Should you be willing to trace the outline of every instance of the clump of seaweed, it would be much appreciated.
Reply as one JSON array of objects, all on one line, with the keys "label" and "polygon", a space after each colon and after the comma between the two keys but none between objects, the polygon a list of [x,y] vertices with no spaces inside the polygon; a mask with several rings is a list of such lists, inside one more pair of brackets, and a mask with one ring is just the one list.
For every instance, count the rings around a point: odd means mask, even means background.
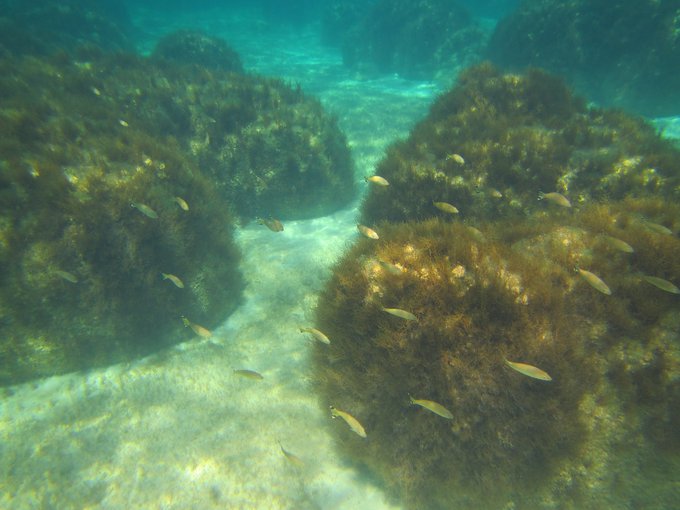
[{"label": "clump of seaweed", "polygon": [[[633,501],[646,507],[661,508],[673,499],[672,471],[664,473],[662,466],[676,466],[678,416],[673,407],[680,397],[677,315],[677,295],[650,284],[644,275],[680,282],[680,264],[675,257],[680,241],[663,228],[677,229],[680,209],[656,197],[586,206],[568,218],[558,213],[540,213],[521,222],[509,220],[478,224],[479,229],[437,219],[396,224],[378,223],[379,240],[361,239],[340,261],[318,304],[317,325],[333,341],[315,346],[316,374],[324,403],[350,412],[366,427],[367,440],[338,432],[340,449],[383,481],[391,493],[411,508],[580,508],[625,507]],[[553,381],[532,379],[507,367],[506,360],[527,363],[548,372]],[[451,420],[409,404],[409,396],[436,401],[451,412]],[[611,296],[600,291],[574,269],[587,269],[611,287]],[[648,464],[656,465],[654,490],[641,490]],[[412,312],[418,320],[409,322],[384,312],[387,307]]]},{"label": "clump of seaweed", "polygon": [[221,39],[210,36],[200,31],[190,30],[181,30],[169,34],[159,40],[152,55],[152,59],[165,60],[186,65],[199,66],[210,69],[232,72],[243,72],[243,68],[238,54]]},{"label": "clump of seaweed", "polygon": [[[219,323],[238,305],[243,285],[238,266],[240,254],[232,239],[233,222],[228,203],[214,191],[212,184],[176,141],[151,134],[139,109],[127,108],[115,95],[125,93],[124,85],[96,77],[94,65],[30,58],[3,60],[0,93],[3,97],[0,127],[0,258],[3,268],[0,278],[1,384],[130,359],[192,337],[179,318],[184,315],[211,328]],[[162,273],[176,275],[184,288],[163,280]]]},{"label": "clump of seaweed", "polygon": [[529,71],[526,75],[503,74],[490,64],[483,64],[466,70],[460,77],[458,84],[434,103],[428,116],[414,128],[408,140],[393,144],[375,172],[388,179],[391,185],[388,193],[381,189],[371,190],[363,205],[361,222],[367,224],[383,220],[397,221],[426,219],[435,216],[446,216],[432,205],[436,201],[448,202],[459,209],[461,218],[477,220],[514,217],[518,219],[555,205],[539,200],[540,193],[561,193],[575,206],[599,200],[617,200],[629,196],[663,196],[672,201],[680,199],[680,153],[671,142],[661,139],[651,125],[622,112],[588,107],[559,80],[538,70]]},{"label": "clump of seaweed", "polygon": [[581,93],[602,104],[630,109],[649,116],[672,115],[680,113],[680,106],[677,101],[677,91],[680,86],[680,75],[675,64],[680,58],[680,10],[676,2],[660,2],[651,0],[622,4],[613,13],[610,3],[602,0],[578,0],[567,2],[560,0],[545,0],[538,2],[524,2],[512,13],[499,22],[489,43],[488,54],[499,65],[512,69],[538,66],[563,77]]}]

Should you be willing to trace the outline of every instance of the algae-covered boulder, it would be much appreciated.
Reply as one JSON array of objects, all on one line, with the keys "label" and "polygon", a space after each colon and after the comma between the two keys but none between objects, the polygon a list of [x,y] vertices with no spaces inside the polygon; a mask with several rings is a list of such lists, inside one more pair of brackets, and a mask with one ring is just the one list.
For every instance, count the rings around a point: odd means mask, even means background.
[{"label": "algae-covered boulder", "polygon": [[[449,0],[426,0],[417,2],[398,0],[379,0],[369,7],[356,5],[352,2],[332,3],[326,10],[324,27],[327,41],[335,37],[340,37],[344,64],[361,72],[377,73],[397,73],[409,78],[430,78],[448,70],[450,74],[456,69],[479,59],[486,37],[484,30],[473,19],[467,10],[457,3]],[[350,29],[344,24],[352,24]]]},{"label": "algae-covered boulder", "polygon": [[[345,136],[340,130],[334,117],[325,112],[319,101],[305,95],[299,87],[291,87],[280,80],[198,66],[175,66],[166,58],[154,58],[149,62],[127,58],[123,61],[112,58],[104,62],[94,64],[93,75],[106,82],[123,82],[121,87],[112,87],[111,93],[127,108],[140,110],[146,129],[163,136],[172,135],[196,160],[202,172],[209,176],[219,193],[229,201],[237,215],[244,221],[257,217],[306,218],[330,213],[347,204],[355,195],[353,167]],[[212,47],[219,44],[210,38]],[[157,56],[166,54],[159,48]],[[177,40],[170,35],[168,41]]]},{"label": "algae-covered boulder", "polygon": [[[679,468],[677,428],[680,424],[676,407],[680,396],[680,357],[677,309],[679,296],[656,286],[650,276],[680,283],[679,240],[662,227],[680,228],[680,209],[657,198],[587,206],[572,215],[549,209],[524,220],[478,224],[479,229],[434,218],[423,222],[378,223],[379,240],[361,239],[340,261],[318,304],[317,325],[332,341],[315,347],[315,371],[323,403],[352,414],[366,429],[364,440],[342,422],[332,424],[341,452],[383,482],[390,494],[408,508],[449,509],[589,509],[638,507],[661,509],[674,505],[674,473]],[[507,361],[529,364],[548,373],[552,380],[530,377],[511,368]],[[442,404],[450,413],[449,418],[410,404],[409,396]],[[406,320],[383,310],[392,307],[415,314],[417,320]],[[607,294],[596,278],[609,287]]]},{"label": "algae-covered boulder", "polygon": [[537,66],[561,75],[577,88],[579,92],[603,104],[626,108],[651,116],[680,114],[680,106],[677,97],[680,86],[680,72],[676,63],[680,61],[680,5],[674,1],[645,0],[637,2],[628,2],[604,0],[542,0],[523,2],[515,12],[499,22],[489,44],[488,54],[496,63],[510,69]]},{"label": "algae-covered boulder", "polygon": [[200,31],[190,30],[181,30],[169,34],[159,40],[151,57],[158,60],[167,60],[177,63],[200,66],[211,69],[234,72],[244,72],[239,55],[221,39],[210,36]]},{"label": "algae-covered boulder", "polygon": [[238,268],[240,254],[232,239],[233,222],[227,202],[215,192],[209,180],[171,137],[163,138],[145,128],[144,112],[119,100],[123,83],[100,79],[93,65],[30,58],[0,61],[0,232],[0,337],[0,384],[130,359],[192,337],[194,333],[183,327],[182,316],[209,329],[219,324],[238,305],[243,284]]},{"label": "algae-covered boulder", "polygon": [[392,145],[375,171],[390,182],[390,187],[372,189],[364,202],[362,222],[368,224],[381,220],[399,221],[447,215],[434,207],[433,202],[446,202],[455,206],[463,219],[523,218],[547,207],[561,207],[550,200],[539,201],[540,194],[560,193],[575,206],[602,199],[621,199],[627,196],[662,196],[671,201],[680,201],[680,153],[671,142],[661,139],[653,127],[642,120],[618,111],[588,107],[558,79],[535,69],[524,75],[503,74],[488,63],[464,71],[455,87],[435,100],[427,117],[413,129],[408,139]]}]

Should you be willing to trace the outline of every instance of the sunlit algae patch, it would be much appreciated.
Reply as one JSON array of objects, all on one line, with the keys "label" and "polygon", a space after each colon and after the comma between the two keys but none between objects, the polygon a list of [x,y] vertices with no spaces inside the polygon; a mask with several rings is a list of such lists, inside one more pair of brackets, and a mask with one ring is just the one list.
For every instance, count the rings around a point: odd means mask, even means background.
[{"label": "sunlit algae patch", "polygon": [[[30,59],[3,61],[0,85],[3,97],[0,128],[0,258],[3,269],[0,296],[0,355],[2,359],[1,384],[128,359],[193,336],[182,324],[181,315],[211,327],[225,318],[238,303],[243,285],[237,266],[241,257],[232,239],[232,222],[226,201],[214,192],[208,179],[200,174],[195,163],[184,155],[175,140],[151,135],[144,127],[143,109],[129,108],[119,100],[124,91],[108,92],[113,84],[93,73],[89,66]],[[163,279],[162,273],[175,275],[186,285],[182,289]],[[178,198],[190,207],[186,211],[178,204]]]},{"label": "sunlit algae patch", "polygon": [[[677,178],[677,169],[661,166],[655,175],[663,175],[654,197],[640,177],[647,164],[625,173],[603,164],[596,149],[578,161],[593,171],[589,183],[559,189],[556,174],[540,175],[554,158],[552,151],[535,153],[530,170],[522,176],[495,174],[504,192],[522,203],[521,212],[474,198],[470,170],[447,171],[431,169],[449,153],[462,153],[465,167],[485,152],[466,130],[452,131],[447,140],[431,125],[446,117],[441,109],[449,97],[474,96],[479,109],[500,112],[518,100],[511,92],[543,77],[534,73],[530,78],[498,75],[482,67],[471,88],[469,76],[432,109],[439,114],[421,123],[408,141],[393,148],[380,167],[391,186],[371,188],[364,215],[381,216],[376,204],[382,203],[389,221],[366,222],[380,235],[378,239],[361,238],[339,261],[318,305],[316,326],[331,339],[330,345],[315,344],[315,371],[323,402],[350,413],[365,427],[365,439],[333,423],[340,451],[387,486],[388,493],[408,508],[447,509],[536,509],[669,508],[675,506],[677,473],[680,468],[680,331],[679,296],[650,276],[670,284],[680,282],[679,248],[680,207],[664,199],[674,193],[662,185]],[[613,115],[629,136],[646,142],[636,148],[641,161],[669,162],[670,149],[625,115],[602,112],[593,118],[583,109],[581,132],[601,131],[596,124]],[[572,208],[537,202],[538,181],[543,189],[571,192]],[[543,121],[555,126],[568,111],[535,107],[524,110],[543,112],[527,132],[530,142]],[[417,174],[405,159],[393,164],[405,147],[417,155],[440,154]],[[498,112],[499,127],[486,117],[482,133],[500,134],[510,129],[508,120]],[[456,203],[462,211],[455,216],[426,205],[436,198]],[[521,159],[525,145],[518,136],[501,150]],[[410,313],[416,320],[405,320],[384,311],[385,307]],[[484,89],[509,87],[507,92],[485,98]],[[446,178],[462,175],[460,187],[447,187]],[[625,154],[622,147],[617,158],[604,158],[617,167]],[[617,141],[621,128],[603,127]],[[411,201],[399,192],[399,185],[411,189]],[[556,93],[569,104],[574,101],[559,88]],[[492,169],[479,165],[482,178]],[[411,404],[423,398],[429,408]],[[625,198],[621,178],[632,196]],[[572,145],[560,142],[568,155]]]},{"label": "sunlit algae patch", "polygon": [[653,128],[641,120],[616,111],[586,107],[582,100],[572,95],[562,82],[539,71],[531,71],[525,76],[503,74],[490,65],[486,64],[469,69],[462,74],[458,85],[434,101],[427,119],[416,125],[408,139],[391,146],[375,172],[393,184],[388,190],[377,190],[368,196],[363,208],[363,225],[380,220],[424,219],[433,215],[433,201],[448,202],[457,207],[462,218],[522,218],[534,211],[546,209],[552,204],[538,200],[540,193],[559,192],[575,205],[595,200],[620,199],[633,193],[637,196],[663,196],[670,200],[680,200],[680,158],[670,142],[659,138]]}]

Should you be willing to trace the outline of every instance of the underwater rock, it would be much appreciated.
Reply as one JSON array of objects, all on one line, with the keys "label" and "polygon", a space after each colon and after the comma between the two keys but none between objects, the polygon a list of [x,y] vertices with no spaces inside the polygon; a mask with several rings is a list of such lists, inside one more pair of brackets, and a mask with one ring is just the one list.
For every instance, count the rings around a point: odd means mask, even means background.
[{"label": "underwater rock", "polygon": [[[680,282],[679,239],[645,229],[644,222],[657,220],[675,230],[680,226],[680,207],[650,198],[586,206],[568,218],[545,213],[523,220],[479,224],[485,240],[464,224],[432,219],[423,222],[379,223],[380,241],[361,239],[339,262],[318,304],[316,325],[333,339],[331,344],[314,347],[315,376],[324,404],[349,410],[365,426],[367,442],[337,431],[340,451],[384,483],[389,493],[408,508],[449,509],[565,508],[594,509],[629,507],[633,502],[647,509],[672,505],[675,472],[680,466],[677,440],[680,363],[677,297],[640,281],[639,274],[651,274]],[[606,280],[614,292],[608,296],[593,289],[573,269],[587,266]],[[453,416],[448,420],[409,405],[411,396],[439,403]],[[532,365],[550,374],[552,381],[531,379],[507,366],[506,360]],[[399,321],[382,312],[386,306],[411,310],[418,321]],[[603,239],[603,235],[615,236],[635,247],[635,253],[620,252]],[[399,273],[386,270],[385,263],[401,268]]]},{"label": "underwater rock", "polygon": [[397,0],[380,0],[369,6],[357,6],[352,2],[333,3],[325,10],[325,40],[341,38],[336,44],[341,44],[344,64],[352,68],[366,73],[397,73],[408,78],[432,78],[439,73],[454,74],[455,70],[479,59],[486,37],[484,30],[475,22],[465,8],[449,0],[431,0],[416,2]]},{"label": "underwater rock", "polygon": [[[0,284],[0,385],[12,384],[24,380],[128,360],[193,337],[179,318],[184,315],[212,328],[224,320],[240,301],[243,284],[238,267],[240,254],[232,238],[233,222],[228,202],[214,191],[214,187],[174,138],[155,135],[146,122],[142,93],[133,82],[106,76],[99,65],[29,58],[0,60],[2,106],[0,128]],[[175,286],[164,282],[163,273],[176,276]],[[191,207],[185,211],[176,201],[179,195]],[[134,59],[142,73],[143,61]]]},{"label": "underwater rock", "polygon": [[167,35],[159,40],[152,55],[153,60],[166,60],[187,65],[195,65],[210,69],[231,72],[244,72],[239,55],[225,43],[222,39],[210,36],[200,31],[182,30]]},{"label": "underwater rock", "polygon": [[647,0],[639,2],[619,2],[615,4],[606,0],[580,0],[569,2],[558,0],[543,0],[539,2],[523,2],[517,10],[499,22],[489,44],[488,55],[498,64],[510,69],[524,68],[528,66],[542,67],[567,79],[580,93],[601,104],[625,108],[650,116],[680,114],[677,96],[680,89],[680,72],[676,63],[680,61],[680,8],[676,2]]},{"label": "underwater rock", "polygon": [[134,46],[131,39],[133,27],[124,3],[113,0],[100,0],[95,2],[84,0],[31,0],[30,2],[10,1],[0,1],[0,55],[7,53],[15,55],[31,54],[36,55],[46,55],[65,52],[72,54],[82,47],[94,47],[107,51],[122,51],[132,50]]},{"label": "underwater rock", "polygon": [[[446,217],[432,202],[447,202],[456,206],[462,219],[476,221],[481,219],[522,218],[540,211],[563,208],[554,200],[537,200],[542,196],[558,198],[557,192],[574,208],[600,199],[615,200],[630,196],[661,196],[672,202],[680,201],[680,152],[670,141],[662,139],[654,128],[642,120],[615,110],[589,108],[558,79],[535,69],[524,75],[504,74],[488,63],[463,71],[456,86],[436,100],[426,118],[415,126],[407,140],[393,144],[375,171],[390,182],[389,190],[370,190],[363,204],[361,223],[369,225],[381,220],[399,221]],[[555,213],[569,214],[565,208]]]}]

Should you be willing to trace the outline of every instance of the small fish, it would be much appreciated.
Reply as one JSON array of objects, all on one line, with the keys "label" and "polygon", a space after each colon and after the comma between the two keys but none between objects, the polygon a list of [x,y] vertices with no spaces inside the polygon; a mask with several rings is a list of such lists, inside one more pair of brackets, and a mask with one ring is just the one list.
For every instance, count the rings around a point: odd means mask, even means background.
[{"label": "small fish", "polygon": [[578,273],[582,276],[584,280],[590,284],[593,288],[606,295],[610,295],[613,293],[603,280],[596,275],[589,271],[577,268]]},{"label": "small fish", "polygon": [[182,320],[185,327],[189,327],[199,336],[205,338],[209,338],[212,336],[212,332],[206,328],[190,321],[186,317],[182,317]]},{"label": "small fish", "polygon": [[647,229],[655,233],[667,235],[672,235],[673,233],[671,230],[663,225],[645,220],[643,224]]},{"label": "small fish", "polygon": [[238,376],[253,380],[263,380],[263,376],[259,373],[255,371],[247,369],[233,369],[233,373]]},{"label": "small fish", "polygon": [[323,333],[316,328],[306,327],[300,327],[299,329],[301,333],[308,333],[312,335],[315,339],[325,344],[331,344],[330,339]]},{"label": "small fish", "polygon": [[538,200],[545,200],[556,205],[563,207],[570,208],[571,204],[569,200],[563,195],[559,193],[555,192],[545,193],[539,192]]},{"label": "small fish", "polygon": [[413,321],[417,321],[417,317],[410,312],[401,309],[395,308],[388,308],[382,307],[382,311],[383,311],[392,315],[406,320]]},{"label": "small fish", "polygon": [[456,163],[460,165],[464,165],[465,164],[465,160],[464,159],[461,155],[457,154],[450,154],[446,156],[447,161],[448,160],[452,160],[456,162]]},{"label": "small fish", "polygon": [[384,178],[378,175],[374,175],[372,176],[363,178],[366,182],[370,182],[381,186],[389,186],[389,182]]},{"label": "small fish", "polygon": [[277,440],[281,451],[286,459],[294,465],[300,467],[304,466],[304,461],[296,455],[287,450],[282,446],[281,442]]},{"label": "small fish", "polygon": [[122,119],[119,119],[119,124],[124,127],[129,127],[129,126],[128,122]]},{"label": "small fish", "polygon": [[486,242],[486,236],[478,229],[472,226],[468,225],[467,228],[470,233],[474,239],[475,240],[479,242]]},{"label": "small fish", "polygon": [[403,274],[403,269],[396,265],[385,261],[380,259],[378,259],[378,261],[379,265],[389,273],[394,275],[398,275]]},{"label": "small fish", "polygon": [[440,404],[431,400],[415,399],[409,395],[409,400],[412,405],[418,405],[444,418],[449,419],[453,419],[453,415],[450,411]]},{"label": "small fish", "polygon": [[279,220],[272,218],[265,219],[257,218],[257,222],[258,224],[266,226],[270,231],[275,232],[280,232],[284,230],[284,226]]},{"label": "small fish", "polygon": [[357,228],[361,234],[370,239],[374,239],[375,240],[379,239],[377,232],[370,228],[360,224],[357,224]]},{"label": "small fish", "polygon": [[61,270],[56,270],[55,269],[54,274],[67,281],[74,284],[78,283],[78,281],[77,277],[73,274],[69,272]]},{"label": "small fish", "polygon": [[446,202],[434,202],[433,200],[433,205],[440,210],[447,213],[454,214],[458,214],[459,210],[454,206]]},{"label": "small fish", "polygon": [[99,96],[101,95],[101,91],[97,88],[96,87],[92,87],[91,89],[94,95]]},{"label": "small fish", "polygon": [[184,288],[184,284],[180,278],[172,274],[165,273],[161,273],[163,280],[168,280],[172,282],[175,286],[181,289]]},{"label": "small fish", "polygon": [[546,381],[552,381],[552,377],[544,371],[534,366],[527,364],[518,362],[514,362],[504,359],[505,363],[511,368],[516,371],[526,376],[536,379]]},{"label": "small fish", "polygon": [[649,283],[664,291],[675,294],[680,294],[680,289],[676,285],[669,281],[658,277],[643,275],[642,278]]},{"label": "small fish", "polygon": [[499,199],[503,197],[503,194],[498,190],[494,188],[489,188],[488,191],[489,196],[493,198]]},{"label": "small fish", "polygon": [[633,253],[634,251],[633,247],[624,241],[620,239],[607,235],[603,235],[602,239],[613,248],[622,252],[629,253]]},{"label": "small fish", "polygon": [[182,198],[178,196],[174,196],[174,200],[179,206],[182,210],[187,211],[189,210],[189,206],[187,202]]},{"label": "small fish", "polygon": [[367,436],[364,428],[358,420],[348,413],[343,411],[339,410],[330,405],[331,415],[334,418],[340,417],[349,425],[352,430],[362,438],[366,438]]},{"label": "small fish", "polygon": [[148,217],[152,219],[157,219],[158,215],[155,211],[148,206],[142,203],[138,203],[132,202],[130,205],[131,207],[136,209],[143,214]]}]

